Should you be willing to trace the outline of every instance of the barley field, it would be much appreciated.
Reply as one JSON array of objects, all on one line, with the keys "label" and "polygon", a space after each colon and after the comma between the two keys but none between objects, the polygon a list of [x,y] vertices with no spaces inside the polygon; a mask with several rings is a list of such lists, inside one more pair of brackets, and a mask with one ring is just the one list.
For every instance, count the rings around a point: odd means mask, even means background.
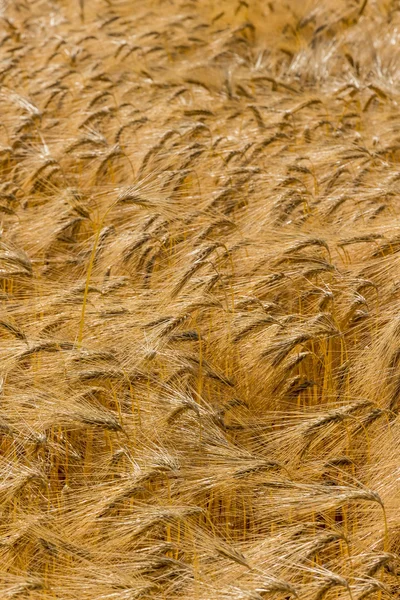
[{"label": "barley field", "polygon": [[383,600],[400,598],[400,3],[396,0],[3,0],[0,4],[0,384],[0,598],[39,600]]}]

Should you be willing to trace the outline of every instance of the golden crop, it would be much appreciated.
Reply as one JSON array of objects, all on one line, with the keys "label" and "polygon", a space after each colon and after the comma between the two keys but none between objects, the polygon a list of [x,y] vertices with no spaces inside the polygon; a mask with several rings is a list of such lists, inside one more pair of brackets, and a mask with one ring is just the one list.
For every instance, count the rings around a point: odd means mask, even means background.
[{"label": "golden crop", "polygon": [[400,168],[400,4],[395,0],[219,0],[4,0],[0,4],[0,376],[0,599],[61,600],[291,600],[370,599],[400,598]]}]

